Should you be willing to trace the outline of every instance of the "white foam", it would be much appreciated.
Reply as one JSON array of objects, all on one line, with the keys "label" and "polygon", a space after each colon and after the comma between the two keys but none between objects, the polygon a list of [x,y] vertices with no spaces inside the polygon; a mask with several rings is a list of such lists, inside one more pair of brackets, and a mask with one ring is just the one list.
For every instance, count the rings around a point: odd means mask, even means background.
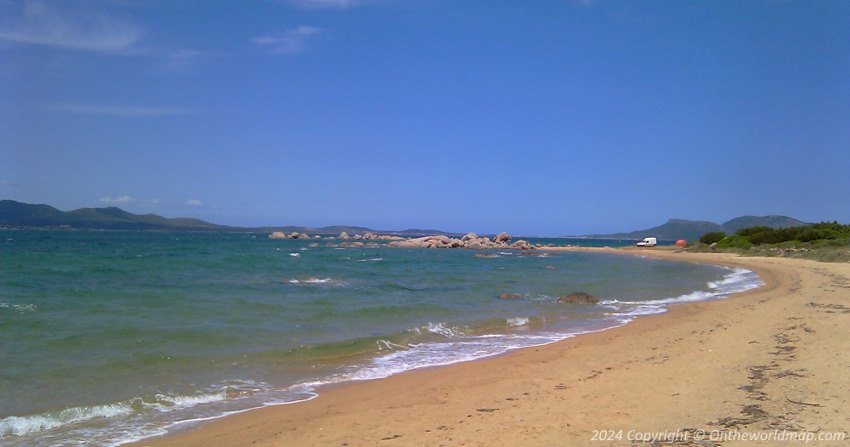
[{"label": "white foam", "polygon": [[376,343],[379,351],[392,350],[400,349],[404,349],[407,347],[392,342],[388,340],[377,340]]},{"label": "white foam", "polygon": [[514,317],[512,318],[508,318],[507,317],[506,322],[509,327],[518,327],[525,326],[529,324],[530,320],[528,317]]},{"label": "white foam", "polygon": [[294,257],[300,257],[300,253],[294,252],[290,253],[289,252],[289,256]]},{"label": "white foam", "polygon": [[15,304],[0,302],[0,308],[8,308],[16,311],[22,314],[28,312],[33,312],[37,310],[37,306],[34,304]]},{"label": "white foam", "polygon": [[642,301],[603,300],[598,304],[612,311],[608,316],[621,317],[630,317],[659,314],[667,311],[667,305],[673,304],[694,302],[724,298],[730,295],[759,287],[764,284],[754,272],[744,269],[738,269],[726,268],[731,271],[722,278],[716,281],[711,281],[706,283],[708,290],[699,290],[678,296]]},{"label": "white foam", "polygon": [[57,412],[51,412],[28,416],[10,416],[0,420],[0,439],[9,436],[23,436],[29,434],[53,429],[62,426],[86,421],[97,418],[110,418],[127,415],[134,412],[131,401],[112,404],[68,408]]},{"label": "white foam", "polygon": [[288,283],[297,285],[300,284],[316,285],[319,284],[335,284],[344,285],[345,283],[341,281],[337,281],[330,278],[321,278],[311,277],[306,279],[292,279],[288,280]]},{"label": "white foam", "polygon": [[175,407],[187,408],[202,404],[227,400],[227,394],[226,390],[222,390],[220,393],[202,394],[191,396],[183,396],[181,395],[173,396],[159,394],[156,396],[157,401]]},{"label": "white foam", "polygon": [[461,328],[453,327],[448,327],[443,323],[430,323],[429,321],[427,328],[426,328],[429,332],[445,336],[446,337],[451,338],[463,336],[465,334]]}]

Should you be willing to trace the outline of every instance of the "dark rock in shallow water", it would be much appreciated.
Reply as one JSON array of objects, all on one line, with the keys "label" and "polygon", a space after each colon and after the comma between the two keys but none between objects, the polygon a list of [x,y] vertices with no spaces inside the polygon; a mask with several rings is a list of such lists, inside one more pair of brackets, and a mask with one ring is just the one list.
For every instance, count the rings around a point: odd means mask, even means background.
[{"label": "dark rock in shallow water", "polygon": [[558,301],[563,303],[584,304],[595,304],[599,302],[598,298],[594,296],[584,292],[578,292],[567,295],[561,296]]},{"label": "dark rock in shallow water", "polygon": [[499,258],[500,256],[501,255],[490,253],[477,253],[473,256],[480,258]]},{"label": "dark rock in shallow water", "polygon": [[500,299],[507,300],[511,300],[518,299],[522,297],[522,295],[517,293],[503,293],[498,296]]}]

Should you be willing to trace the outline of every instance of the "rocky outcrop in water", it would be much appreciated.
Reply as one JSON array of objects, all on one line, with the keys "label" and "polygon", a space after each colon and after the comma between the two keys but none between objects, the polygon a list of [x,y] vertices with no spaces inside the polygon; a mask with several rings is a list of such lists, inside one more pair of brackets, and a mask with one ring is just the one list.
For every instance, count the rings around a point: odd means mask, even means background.
[{"label": "rocky outcrop in water", "polygon": [[510,235],[503,232],[494,237],[492,240],[486,237],[480,237],[474,233],[469,233],[459,239],[455,238],[451,238],[445,235],[433,235],[410,239],[395,241],[388,244],[390,246],[408,248],[455,248],[478,249],[503,249],[532,250],[538,247],[523,240],[518,240],[512,243],[512,239]]},{"label": "rocky outcrop in water", "polygon": [[312,237],[305,233],[293,232],[289,234],[281,231],[276,231],[269,234],[268,239],[309,239]]}]

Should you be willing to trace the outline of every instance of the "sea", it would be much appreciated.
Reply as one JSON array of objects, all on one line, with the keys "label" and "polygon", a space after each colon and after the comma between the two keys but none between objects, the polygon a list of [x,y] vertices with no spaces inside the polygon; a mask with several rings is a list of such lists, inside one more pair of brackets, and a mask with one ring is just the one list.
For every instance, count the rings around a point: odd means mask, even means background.
[{"label": "sea", "polygon": [[[263,406],[291,404],[315,398],[325,385],[382,378],[410,370],[470,361],[624,325],[641,316],[665,312],[670,304],[722,298],[763,284],[756,274],[746,270],[613,254],[536,251],[390,248],[382,245],[343,249],[332,239],[272,240],[266,234],[173,232],[0,230],[0,446],[112,446],[187,429],[201,422]],[[531,239],[533,243],[594,246],[629,245],[633,242],[578,239]],[[580,290],[602,298],[598,305],[560,304],[559,297]],[[500,299],[499,294],[518,294],[518,299]]]}]

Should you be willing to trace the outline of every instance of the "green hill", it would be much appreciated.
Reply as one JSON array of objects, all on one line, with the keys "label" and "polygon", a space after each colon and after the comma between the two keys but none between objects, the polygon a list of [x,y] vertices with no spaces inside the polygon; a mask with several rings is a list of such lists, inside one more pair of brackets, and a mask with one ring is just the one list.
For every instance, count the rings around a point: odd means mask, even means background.
[{"label": "green hill", "polygon": [[738,229],[756,226],[765,226],[771,228],[785,228],[805,225],[805,223],[796,219],[784,216],[770,215],[772,216],[743,216],[732,219],[721,225],[716,223],[705,221],[695,221],[680,219],[670,219],[667,223],[647,229],[622,233],[590,235],[586,237],[605,239],[624,239],[639,240],[645,237],[654,237],[664,240],[676,240],[680,239],[691,240],[696,240],[705,233],[712,232],[724,232],[728,234],[734,234]]},{"label": "green hill", "polygon": [[167,218],[153,214],[138,215],[130,213],[115,207],[101,208],[83,208],[67,212],[62,211],[47,205],[33,205],[10,200],[0,200],[0,226],[21,227],[45,227],[91,229],[157,230],[169,230],[220,231],[233,230],[237,228],[212,224],[198,219],[178,218]]},{"label": "green hill", "polygon": [[790,217],[774,215],[760,217],[758,216],[743,216],[732,219],[722,224],[724,229],[727,234],[733,234],[743,228],[762,226],[776,229],[805,226],[806,223]]},{"label": "green hill", "polygon": [[670,219],[664,224],[647,229],[623,233],[605,234],[600,234],[588,236],[593,238],[608,239],[625,239],[638,240],[648,237],[655,237],[662,240],[676,240],[680,239],[691,240],[697,239],[704,233],[716,231],[724,231],[720,225],[712,222],[702,221],[694,221],[679,219]]},{"label": "green hill", "polygon": [[438,230],[427,230],[411,229],[399,231],[389,231],[373,230],[365,227],[340,225],[315,228],[299,226],[285,226],[250,228],[223,226],[191,218],[168,218],[153,214],[135,215],[116,207],[96,208],[83,208],[66,212],[47,205],[28,204],[11,200],[0,200],[0,227],[95,229],[128,230],[177,230],[200,231],[245,231],[270,233],[274,231],[295,232],[326,235],[337,235],[346,231],[349,235],[369,233],[388,234],[407,236],[420,236],[430,234],[447,234]]}]

